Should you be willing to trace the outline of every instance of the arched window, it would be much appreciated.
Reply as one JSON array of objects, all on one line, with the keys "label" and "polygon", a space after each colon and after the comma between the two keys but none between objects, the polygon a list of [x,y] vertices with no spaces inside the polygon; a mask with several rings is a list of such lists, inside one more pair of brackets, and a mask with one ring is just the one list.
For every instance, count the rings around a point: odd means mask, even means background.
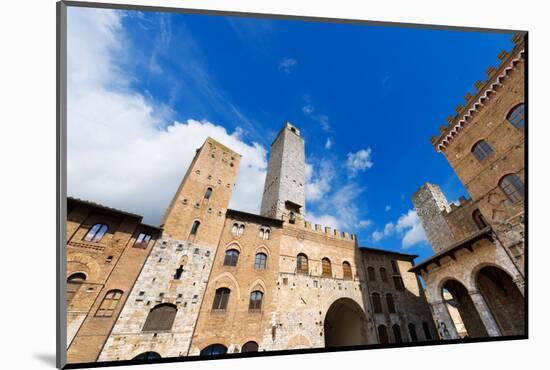
[{"label": "arched window", "polygon": [[391,262],[392,270],[393,274],[398,274],[400,273],[399,270],[397,262],[395,260],[391,260]]},{"label": "arched window", "polygon": [[255,261],[254,268],[257,269],[262,269],[260,270],[266,269],[266,265],[267,255],[264,253],[260,253],[262,252],[258,253],[257,253],[255,257]]},{"label": "arched window", "polygon": [[523,183],[519,177],[515,174],[510,174],[503,177],[499,183],[499,186],[508,198],[510,201],[514,203],[524,199],[524,187]]},{"label": "arched window", "polygon": [[519,129],[524,128],[524,106],[523,102],[512,109],[509,113],[507,117],[508,121],[517,128]]},{"label": "arched window", "polygon": [[215,293],[215,296],[212,308],[214,310],[223,310],[227,309],[228,302],[230,294],[230,289],[226,288],[218,288]]},{"label": "arched window", "polygon": [[378,332],[380,343],[383,344],[389,343],[389,339],[386,327],[385,325],[379,325],[378,328]]},{"label": "arched window", "polygon": [[112,317],[113,314],[122,296],[123,291],[119,290],[109,290],[106,294],[100,306],[95,315],[95,316],[100,317]]},{"label": "arched window", "polygon": [[331,263],[329,259],[327,258],[323,258],[322,261],[322,276],[325,277],[332,277]]},{"label": "arched window", "polygon": [[396,344],[397,343],[401,343],[403,342],[401,332],[400,326],[398,324],[394,324],[392,327],[392,329]]},{"label": "arched window", "polygon": [[133,358],[133,360],[142,360],[147,361],[152,360],[159,359],[162,357],[157,352],[153,352],[149,351],[150,352],[145,352],[138,355]]},{"label": "arched window", "polygon": [[370,266],[367,269],[368,280],[373,282],[376,281],[376,276],[374,267]]},{"label": "arched window", "polygon": [[225,252],[224,262],[224,266],[236,266],[238,261],[239,256],[239,252],[234,249],[230,249]]},{"label": "arched window", "polygon": [[232,227],[231,231],[233,235],[238,236],[242,235],[244,232],[245,226],[244,224],[234,223]]},{"label": "arched window", "polygon": [[250,295],[249,306],[249,310],[252,311],[257,311],[261,310],[262,303],[263,297],[263,293],[260,291],[253,291]]},{"label": "arched window", "polygon": [[380,273],[381,279],[383,282],[387,282],[388,281],[386,269],[383,267],[380,268]]},{"label": "arched window", "polygon": [[393,296],[392,295],[388,293],[386,296],[386,301],[389,313],[394,313],[396,312],[394,303]]},{"label": "arched window", "polygon": [[485,140],[481,140],[475,144],[472,148],[472,152],[476,158],[480,161],[482,161],[492,154],[493,152],[492,148],[489,145]]},{"label": "arched window", "polygon": [[475,223],[479,230],[481,230],[488,226],[482,214],[481,213],[477,208],[472,214],[472,217]]},{"label": "arched window", "polygon": [[380,295],[379,293],[373,293],[372,296],[374,313],[382,313],[382,305]]},{"label": "arched window", "polygon": [[200,355],[208,355],[206,356],[213,355],[218,355],[227,353],[227,347],[221,344],[212,344],[205,348],[200,352]]},{"label": "arched window", "polygon": [[399,291],[404,291],[405,289],[402,277],[400,276],[393,276],[392,278],[394,283],[395,289]]},{"label": "arched window", "polygon": [[297,273],[304,274],[308,274],[309,271],[308,266],[308,259],[306,255],[304,254],[298,254],[297,259],[297,264],[296,269]]},{"label": "arched window", "polygon": [[259,347],[257,343],[253,341],[249,341],[242,346],[242,352],[258,352]]},{"label": "arched window", "polygon": [[270,229],[267,227],[260,227],[259,231],[259,235],[260,239],[265,240],[269,240],[270,236]]},{"label": "arched window", "polygon": [[70,275],[67,280],[67,292],[66,296],[67,304],[68,306],[86,279],[86,275],[83,273],[75,273],[71,275]]},{"label": "arched window", "polygon": [[350,280],[353,278],[352,274],[351,265],[346,261],[345,260],[342,264],[343,268],[343,278],[346,280]]},{"label": "arched window", "polygon": [[427,322],[423,322],[422,324],[425,337],[426,340],[430,340],[432,339],[431,332],[429,326]]},{"label": "arched window", "polygon": [[295,216],[294,212],[291,211],[289,214],[289,223],[294,224],[295,222],[296,217]]},{"label": "arched window", "polygon": [[150,310],[145,323],[143,327],[142,331],[160,331],[171,330],[177,311],[177,309],[175,305],[167,303],[163,303],[157,305]]},{"label": "arched window", "polygon": [[418,341],[418,338],[416,332],[415,326],[413,323],[409,323],[408,326],[409,333],[412,341],[414,342]]},{"label": "arched window", "polygon": [[99,242],[103,237],[106,233],[109,227],[105,224],[97,223],[92,226],[87,233],[84,238],[85,241],[92,242]]},{"label": "arched window", "polygon": [[200,221],[196,220],[195,222],[194,220],[191,230],[190,235],[194,236],[197,235],[198,230],[200,225]]},{"label": "arched window", "polygon": [[212,188],[210,187],[208,187],[205,193],[204,198],[206,200],[210,199],[210,198],[212,194]]},{"label": "arched window", "polygon": [[184,271],[183,266],[184,265],[179,265],[179,266],[176,270],[174,276],[174,280],[180,280],[183,272]]}]

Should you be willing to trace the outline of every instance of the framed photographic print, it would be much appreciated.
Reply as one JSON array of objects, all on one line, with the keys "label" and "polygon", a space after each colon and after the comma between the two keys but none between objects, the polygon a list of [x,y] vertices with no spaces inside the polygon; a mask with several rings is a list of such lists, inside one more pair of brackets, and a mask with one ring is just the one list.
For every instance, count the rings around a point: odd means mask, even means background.
[{"label": "framed photographic print", "polygon": [[385,348],[489,341],[527,339],[527,98],[527,32],[321,18],[61,1],[58,5],[58,128],[59,174],[58,197],[58,368],[73,368]]}]

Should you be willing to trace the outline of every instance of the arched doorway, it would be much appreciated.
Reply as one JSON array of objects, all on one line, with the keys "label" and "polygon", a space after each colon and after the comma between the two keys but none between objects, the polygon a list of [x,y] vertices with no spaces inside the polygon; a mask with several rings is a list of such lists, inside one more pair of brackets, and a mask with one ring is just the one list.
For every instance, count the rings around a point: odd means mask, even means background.
[{"label": "arched doorway", "polygon": [[452,319],[459,337],[469,337],[473,338],[486,337],[488,336],[486,329],[472,300],[466,288],[459,282],[453,279],[446,281],[442,288],[442,296],[444,301],[446,302],[447,308]]},{"label": "arched doorway", "polygon": [[499,268],[492,266],[486,266],[478,271],[476,278],[477,286],[500,329],[502,335],[520,335],[524,334],[524,305],[525,307],[524,297],[508,273]]},{"label": "arched doorway", "polygon": [[150,351],[149,352],[145,352],[138,355],[133,358],[133,360],[147,360],[145,361],[151,360],[160,359],[161,357],[159,353]]},{"label": "arched doorway", "polygon": [[327,312],[324,323],[324,327],[325,347],[350,346],[367,344],[367,321],[363,310],[356,302],[348,298],[341,298],[332,303]]},{"label": "arched doorway", "polygon": [[227,347],[221,344],[213,344],[204,348],[200,353],[200,355],[218,355],[227,353]]}]

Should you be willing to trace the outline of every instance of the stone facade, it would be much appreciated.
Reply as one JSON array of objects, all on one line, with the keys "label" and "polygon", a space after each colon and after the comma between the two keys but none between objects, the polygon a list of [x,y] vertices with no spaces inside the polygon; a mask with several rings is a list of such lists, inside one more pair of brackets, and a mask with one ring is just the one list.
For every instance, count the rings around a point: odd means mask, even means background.
[{"label": "stone facade", "polygon": [[[454,339],[460,336],[479,337],[524,334],[524,223],[524,125],[524,93],[525,81],[523,36],[519,34],[514,37],[515,47],[510,53],[503,52],[498,56],[502,64],[497,68],[490,67],[487,71],[489,80],[476,83],[477,95],[466,95],[466,106],[457,106],[457,116],[449,118],[449,125],[441,128],[440,136],[432,138],[433,147],[443,154],[472,198],[462,197],[457,203],[449,204],[438,186],[425,184],[412,198],[435,255],[411,269],[423,277],[426,284],[426,296],[431,306],[440,337],[446,339]],[[449,295],[457,312],[449,313]],[[515,178],[513,184],[505,182],[511,176]],[[464,328],[454,326],[458,322],[463,324]]]},{"label": "stone facade", "polygon": [[[67,204],[67,318],[67,358],[70,363],[96,361],[99,354],[115,322],[146,259],[149,255],[161,230],[141,223],[141,216],[109,208],[101,205],[69,197]],[[114,290],[122,292],[115,307],[106,314],[99,316],[97,313],[106,295]],[[100,240],[88,240],[89,232],[95,225],[105,225],[107,231]],[[150,240],[145,243],[137,243],[137,238],[141,233],[150,235]]]},{"label": "stone facade", "polygon": [[[82,357],[70,357],[70,362],[103,361],[206,355],[238,352],[330,347],[429,340],[438,339],[427,302],[417,276],[409,270],[415,256],[362,247],[354,234],[312,224],[305,220],[305,162],[304,143],[297,128],[287,122],[273,143],[260,215],[227,209],[235,183],[241,156],[209,137],[197,152],[163,218],[159,231],[144,249],[139,249],[141,259],[129,259],[131,270],[127,267],[120,272],[131,271],[117,287],[124,292],[124,302],[119,302],[108,323],[89,352],[82,346]],[[79,326],[75,304],[84,305],[88,313],[99,310],[82,297],[75,296],[69,314],[72,329]],[[369,281],[366,266],[388,269],[387,280]],[[89,221],[80,233],[91,231]],[[94,248],[110,239],[106,236]],[[131,242],[132,229],[125,237]],[[410,334],[411,325],[415,328],[415,335]],[[91,263],[89,270],[98,270]],[[75,231],[71,223],[67,229]]]}]

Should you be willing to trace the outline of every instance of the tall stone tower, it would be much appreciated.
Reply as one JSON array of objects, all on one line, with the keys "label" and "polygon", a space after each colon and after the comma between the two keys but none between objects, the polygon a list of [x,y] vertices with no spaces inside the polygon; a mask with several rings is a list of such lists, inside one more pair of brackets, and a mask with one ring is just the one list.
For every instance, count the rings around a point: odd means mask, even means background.
[{"label": "tall stone tower", "polygon": [[287,122],[277,136],[271,146],[270,155],[263,195],[261,209],[261,215],[273,218],[280,219],[284,216],[292,222],[295,220],[303,220],[305,213],[305,146],[303,138],[300,135],[299,129],[292,124]]},{"label": "tall stone tower", "polygon": [[[224,223],[225,214],[234,188],[241,157],[240,155],[211,138],[207,138],[201,148],[197,149],[197,152],[167,210],[161,224],[164,231],[163,236],[184,241],[190,238],[196,243],[216,246]],[[199,230],[193,234],[192,230],[194,222],[199,222]]]},{"label": "tall stone tower", "polygon": [[[203,145],[197,151],[162,220],[163,236],[158,239],[145,263],[125,305],[98,359],[104,361],[122,358],[133,358],[139,354],[153,350],[163,357],[187,356],[210,273],[225,221],[227,209],[235,183],[241,156],[213,139],[207,138]],[[154,312],[164,312],[164,319],[160,321]]]},{"label": "tall stone tower", "polygon": [[442,212],[450,211],[450,206],[445,196],[442,192],[439,186],[430,183],[426,183],[413,195],[412,200],[422,224],[424,230],[434,252],[438,253],[453,243],[455,238]]}]

